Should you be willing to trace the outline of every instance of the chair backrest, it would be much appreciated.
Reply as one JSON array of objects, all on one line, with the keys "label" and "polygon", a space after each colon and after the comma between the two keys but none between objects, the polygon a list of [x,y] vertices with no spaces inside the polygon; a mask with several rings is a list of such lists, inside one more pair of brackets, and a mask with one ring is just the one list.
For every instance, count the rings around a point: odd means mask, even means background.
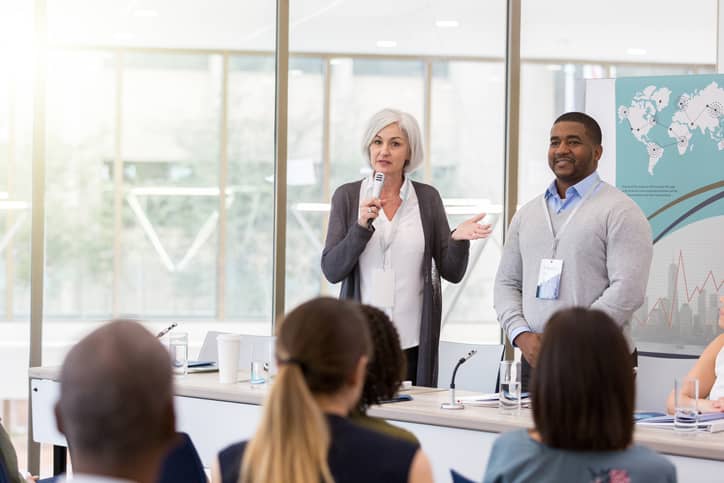
[{"label": "chair backrest", "polygon": [[638,368],[636,378],[636,409],[644,411],[665,411],[668,394],[673,390],[674,378],[686,375],[696,362],[697,356],[682,356],[666,354],[639,352],[638,359]]},{"label": "chair backrest", "polygon": [[163,461],[161,470],[159,474],[158,483],[175,483],[179,482],[190,483],[207,483],[207,480],[203,465],[196,449],[188,434],[184,433],[178,433],[179,442],[169,452]]},{"label": "chair backrest", "polygon": [[[248,335],[242,334],[241,340],[239,368],[248,369],[251,363],[252,357],[257,360],[263,360],[274,364],[274,348],[275,336]],[[218,362],[218,353],[217,336],[228,333],[229,332],[209,331],[206,336],[199,352],[197,360],[202,361],[211,361]]]},{"label": "chair backrest", "polygon": [[213,331],[209,331],[206,335],[198,355],[197,360],[202,361],[209,361],[218,362],[218,352],[217,337],[218,335],[227,334],[227,332]]},{"label": "chair backrest", "polygon": [[486,344],[486,345],[441,341],[439,345],[438,387],[449,387],[454,368],[459,359],[473,349],[477,349],[478,353],[459,368],[456,378],[456,389],[476,391],[486,393],[495,392],[499,365],[503,352],[503,345],[497,344]]}]

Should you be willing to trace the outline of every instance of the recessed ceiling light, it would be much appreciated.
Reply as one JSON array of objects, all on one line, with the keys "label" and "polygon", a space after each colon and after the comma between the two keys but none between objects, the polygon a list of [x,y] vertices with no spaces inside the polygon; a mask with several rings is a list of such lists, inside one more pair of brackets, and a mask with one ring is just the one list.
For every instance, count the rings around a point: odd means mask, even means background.
[{"label": "recessed ceiling light", "polygon": [[375,43],[377,47],[386,48],[392,48],[397,46],[397,42],[392,40],[379,40]]},{"label": "recessed ceiling light", "polygon": [[645,49],[641,48],[628,48],[626,52],[628,55],[637,56],[641,56],[646,55],[647,51]]},{"label": "recessed ceiling light", "polygon": [[144,17],[148,18],[153,17],[157,17],[159,13],[155,10],[147,9],[139,9],[134,11],[133,15],[136,17]]},{"label": "recessed ceiling light", "polygon": [[114,38],[115,40],[123,42],[124,41],[128,41],[133,40],[135,37],[134,33],[126,32],[115,33]]},{"label": "recessed ceiling light", "polygon": [[454,28],[459,27],[459,22],[456,20],[440,20],[436,21],[436,26],[440,28]]}]

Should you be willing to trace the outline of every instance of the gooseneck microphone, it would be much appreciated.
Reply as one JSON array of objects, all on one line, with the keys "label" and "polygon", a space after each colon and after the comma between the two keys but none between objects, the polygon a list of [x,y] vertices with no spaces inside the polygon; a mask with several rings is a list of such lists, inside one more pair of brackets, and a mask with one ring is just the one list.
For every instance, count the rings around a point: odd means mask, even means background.
[{"label": "gooseneck microphone", "polygon": [[[373,177],[372,192],[372,197],[376,199],[380,197],[381,192],[384,181],[384,177],[385,179],[384,173],[380,172],[376,172]],[[367,222],[368,229],[371,229],[374,219],[370,218]]]},{"label": "gooseneck microphone", "polygon": [[441,404],[441,409],[464,409],[464,405],[460,403],[456,402],[455,393],[455,382],[456,374],[460,366],[472,357],[477,353],[477,349],[472,349],[474,350],[469,351],[465,356],[460,358],[454,368],[450,385],[451,399],[450,403],[445,403]]}]

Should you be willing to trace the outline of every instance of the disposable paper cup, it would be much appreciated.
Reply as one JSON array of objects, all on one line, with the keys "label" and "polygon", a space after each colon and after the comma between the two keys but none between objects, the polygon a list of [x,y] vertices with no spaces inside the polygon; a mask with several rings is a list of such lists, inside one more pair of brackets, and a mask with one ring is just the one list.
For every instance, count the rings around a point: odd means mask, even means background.
[{"label": "disposable paper cup", "polygon": [[217,337],[218,357],[219,382],[228,384],[237,382],[237,375],[239,367],[239,360],[241,341],[241,335],[224,334]]}]

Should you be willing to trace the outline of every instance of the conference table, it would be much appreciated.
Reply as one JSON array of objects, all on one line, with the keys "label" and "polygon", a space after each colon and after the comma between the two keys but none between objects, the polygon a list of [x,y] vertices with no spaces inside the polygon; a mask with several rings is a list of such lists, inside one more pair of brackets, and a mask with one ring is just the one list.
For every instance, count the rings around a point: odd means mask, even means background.
[{"label": "conference table", "polygon": [[[481,481],[495,439],[500,432],[533,426],[530,410],[526,409],[515,415],[501,415],[497,408],[467,406],[461,410],[444,410],[439,405],[450,400],[449,390],[413,386],[408,392],[413,400],[385,404],[370,408],[369,415],[386,419],[413,432],[417,436],[430,459],[437,483],[451,481],[451,468],[476,481]],[[232,384],[219,384],[217,373],[190,374],[175,380],[175,404],[177,415],[177,429],[190,435],[205,466],[210,466],[217,452],[228,444],[252,437],[261,416],[261,408],[268,391],[268,384],[252,385],[248,382],[248,372],[240,371],[238,381]],[[635,441],[666,455],[675,464],[680,482],[721,482],[724,471],[724,433],[699,432],[692,435],[682,435],[668,429],[636,427]],[[52,407],[59,396],[58,367],[39,367],[29,369],[32,398],[31,403],[33,441],[66,447],[65,437],[56,430]],[[460,397],[475,394],[459,391]]]}]

